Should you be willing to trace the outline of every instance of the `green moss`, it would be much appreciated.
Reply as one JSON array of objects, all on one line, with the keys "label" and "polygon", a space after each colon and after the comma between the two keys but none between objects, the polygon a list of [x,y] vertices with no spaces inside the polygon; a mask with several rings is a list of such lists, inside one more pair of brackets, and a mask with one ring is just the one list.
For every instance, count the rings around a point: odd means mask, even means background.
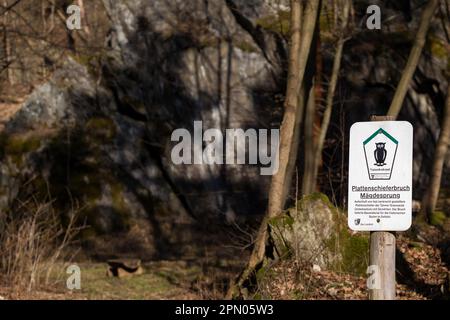
[{"label": "green moss", "polygon": [[355,235],[350,235],[347,231],[347,237],[344,237],[343,241],[342,254],[342,270],[345,272],[352,273],[360,275],[364,275],[366,272],[369,260],[369,236],[361,234]]},{"label": "green moss", "polygon": [[264,299],[261,293],[257,292],[253,297],[253,300],[264,300]]},{"label": "green moss", "polygon": [[446,77],[450,77],[450,52],[446,43],[436,36],[431,35],[427,37],[427,41],[428,49],[432,56],[442,60],[447,61],[447,68],[443,71]]},{"label": "green moss", "polygon": [[241,50],[245,52],[251,53],[253,52],[257,52],[257,49],[251,44],[245,41],[241,41],[239,42],[235,42],[233,43],[235,47],[240,49]]},{"label": "green moss", "polygon": [[87,239],[93,235],[98,235],[110,230],[104,230],[103,220],[103,216],[99,214],[98,201],[101,198],[104,191],[101,185],[108,185],[110,189],[111,207],[109,208],[111,216],[107,217],[111,224],[111,230],[116,232],[129,230],[131,223],[131,217],[124,200],[122,187],[114,178],[109,176],[110,177],[98,177],[98,180],[93,181],[94,183],[90,185],[86,185],[84,189],[76,189],[72,183],[70,190],[78,195],[78,197],[82,199],[84,206],[80,213],[83,220],[85,220],[89,227],[88,233],[83,234],[83,239]]},{"label": "green moss", "polygon": [[432,55],[438,58],[445,59],[447,59],[449,55],[449,52],[446,45],[442,40],[435,36],[431,35],[430,34],[427,38],[427,46]]},{"label": "green moss", "polygon": [[82,65],[86,67],[89,74],[95,77],[97,77],[98,76],[101,63],[100,64],[101,61],[104,57],[102,53],[94,55],[81,54],[73,55],[71,57],[77,62]]},{"label": "green moss", "polygon": [[220,40],[219,38],[213,37],[200,37],[200,38],[196,40],[198,41],[197,43],[200,48],[213,47],[217,47],[218,43]]},{"label": "green moss", "polygon": [[440,211],[436,211],[434,212],[433,212],[430,218],[430,223],[435,226],[442,226],[447,218],[444,212]]},{"label": "green moss", "polygon": [[415,248],[423,248],[423,243],[415,241],[411,241],[409,244],[410,247]]},{"label": "green moss", "polygon": [[265,279],[269,279],[277,277],[276,276],[275,271],[274,273],[273,268],[270,267],[268,261],[264,259],[263,264],[257,271],[255,277],[256,275],[256,279],[257,283],[262,283]]},{"label": "green moss", "polygon": [[334,250],[341,255],[341,259],[339,259],[331,267],[332,270],[359,275],[364,275],[368,266],[369,252],[369,239],[367,235],[361,234],[352,235],[345,227],[342,227],[337,234],[326,243],[326,247],[330,250]]},{"label": "green moss", "polygon": [[102,231],[101,225],[99,219],[97,203],[102,195],[104,185],[113,181],[114,177],[103,172],[103,158],[100,147],[104,141],[101,137],[110,137],[110,132],[109,123],[100,119],[95,118],[88,121],[84,128],[76,128],[68,138],[66,133],[62,133],[51,141],[47,148],[47,152],[52,155],[54,165],[51,168],[49,181],[50,193],[55,199],[55,205],[63,212],[71,210],[73,205],[76,204],[80,210],[79,215],[79,220],[91,227],[82,233],[82,238],[89,237],[93,233]]},{"label": "green moss", "polygon": [[334,18],[334,7],[328,8],[328,10],[324,10],[327,8],[324,2],[322,5],[321,13],[319,16],[319,25],[321,33],[320,36],[322,41],[330,41],[337,37],[333,34],[336,30],[335,31]]},{"label": "green moss", "polygon": [[447,66],[443,72],[445,77],[450,77],[450,53],[448,49],[448,44],[447,44],[438,37],[432,34],[430,34],[427,38],[426,48],[430,53],[433,57],[440,59],[447,62]]},{"label": "green moss", "polygon": [[117,183],[111,185],[111,193],[114,207],[118,210],[120,211],[124,211],[126,210],[126,206],[125,202],[123,198],[123,190],[121,185]]},{"label": "green moss", "polygon": [[6,155],[20,155],[34,151],[36,151],[41,145],[40,137],[32,136],[13,135],[8,137],[4,146],[4,151]]},{"label": "green moss", "polygon": [[294,222],[294,219],[290,216],[286,214],[282,214],[282,215],[272,218],[269,221],[269,225],[273,227],[283,227],[281,228],[287,227],[291,228]]},{"label": "green moss", "polygon": [[21,167],[24,161],[24,157],[28,154],[32,152],[36,151],[40,148],[41,144],[41,137],[34,135],[24,135],[20,134],[8,135],[2,134],[0,140],[0,155],[2,159],[8,156],[17,167]]},{"label": "green moss", "polygon": [[[46,198],[51,197],[54,201],[54,207],[61,213],[63,226],[65,222],[64,213],[75,209],[79,210],[79,220],[93,227],[83,231],[82,237],[89,237],[97,232],[101,232],[103,227],[103,215],[99,214],[98,200],[102,197],[106,185],[110,187],[111,207],[105,210],[111,210],[111,218],[114,230],[128,228],[130,221],[130,214],[127,210],[127,206],[124,200],[122,186],[115,176],[105,166],[105,157],[103,149],[104,144],[110,144],[117,134],[117,128],[113,120],[105,117],[93,117],[82,126],[75,127],[69,132],[64,130],[50,136],[39,134],[18,134],[10,135],[0,134],[0,155],[19,169],[25,163],[27,155],[41,149],[44,158],[51,163],[48,180],[39,175],[27,184],[27,190],[32,189],[32,196]],[[49,142],[43,144],[44,139]]]},{"label": "green moss", "polygon": [[352,234],[351,233],[347,226],[346,215],[335,207],[333,205],[327,196],[322,193],[314,193],[303,197],[304,198],[296,205],[301,209],[305,203],[319,201],[325,205],[332,211],[334,223],[335,223],[336,234],[326,241],[325,247],[332,252],[334,251],[342,257],[330,268],[337,270],[360,275],[364,275],[366,271],[368,263],[369,245],[369,239],[367,235],[362,233]]},{"label": "green moss", "polygon": [[115,123],[111,119],[103,117],[95,117],[88,120],[85,127],[86,137],[90,137],[94,139],[93,143],[94,142],[104,143],[107,139],[108,141],[112,139],[116,136],[117,130]]},{"label": "green moss", "polygon": [[273,239],[275,243],[275,247],[279,256],[283,258],[283,259],[291,256],[293,252],[293,248],[289,244],[289,243],[285,241],[283,233],[289,230],[289,232],[293,232],[292,230],[294,222],[294,218],[287,214],[282,214],[282,215],[272,218],[268,222],[269,226],[271,227]]},{"label": "green moss", "polygon": [[316,192],[309,195],[304,196],[302,202],[303,203],[311,201],[315,201],[319,200],[323,203],[327,205],[329,208],[334,210],[336,209],[333,205],[329,199],[327,195],[324,194],[319,192]]},{"label": "green moss", "polygon": [[288,34],[290,26],[290,11],[286,11],[280,10],[277,14],[268,16],[262,17],[256,20],[256,24],[262,28],[275,32],[282,34]]},{"label": "green moss", "polygon": [[120,221],[120,227],[125,229],[129,229],[131,225],[130,217],[131,218],[129,213],[128,208],[124,200],[124,198],[123,189],[121,184],[115,181],[115,182],[110,184],[111,190],[111,194],[113,206],[117,214],[121,216],[119,217]]},{"label": "green moss", "polygon": [[342,257],[330,268],[336,271],[349,273],[359,275],[365,275],[369,260],[369,238],[367,234],[362,233],[352,234],[347,225],[347,216],[341,211],[332,206],[328,200],[328,204],[333,208],[334,218],[334,222],[336,225],[336,234],[328,240],[325,245],[329,250],[334,251]]}]

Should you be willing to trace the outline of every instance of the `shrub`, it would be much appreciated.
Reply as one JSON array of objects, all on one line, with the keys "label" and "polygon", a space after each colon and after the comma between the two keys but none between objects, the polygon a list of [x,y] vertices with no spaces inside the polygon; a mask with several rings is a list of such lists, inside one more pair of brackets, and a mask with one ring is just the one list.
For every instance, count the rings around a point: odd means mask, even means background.
[{"label": "shrub", "polygon": [[76,213],[72,211],[65,227],[62,226],[60,217],[54,209],[51,202],[41,203],[34,199],[30,199],[5,212],[0,212],[0,282],[16,293],[25,290],[29,292],[42,285],[48,285],[55,265],[64,254],[64,249],[72,243],[80,228],[75,227]]}]

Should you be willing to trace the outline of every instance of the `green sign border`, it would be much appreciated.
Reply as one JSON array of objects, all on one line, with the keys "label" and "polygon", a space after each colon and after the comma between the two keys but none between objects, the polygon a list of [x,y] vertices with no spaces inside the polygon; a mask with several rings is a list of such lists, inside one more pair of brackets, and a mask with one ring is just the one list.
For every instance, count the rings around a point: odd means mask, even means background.
[{"label": "green sign border", "polygon": [[380,128],[376,131],[368,138],[363,142],[363,145],[365,145],[377,135],[379,134],[383,134],[396,144],[398,144],[398,141],[388,133],[384,130],[381,128]]}]

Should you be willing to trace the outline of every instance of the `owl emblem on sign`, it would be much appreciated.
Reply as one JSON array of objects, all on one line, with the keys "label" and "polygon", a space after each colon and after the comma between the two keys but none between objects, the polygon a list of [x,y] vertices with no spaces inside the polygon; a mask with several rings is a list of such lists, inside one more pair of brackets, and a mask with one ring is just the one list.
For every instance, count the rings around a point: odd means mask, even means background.
[{"label": "owl emblem on sign", "polygon": [[386,165],[385,161],[386,159],[387,154],[387,150],[385,148],[386,143],[374,143],[376,144],[376,148],[374,152],[374,156],[376,163],[373,165],[382,166]]}]

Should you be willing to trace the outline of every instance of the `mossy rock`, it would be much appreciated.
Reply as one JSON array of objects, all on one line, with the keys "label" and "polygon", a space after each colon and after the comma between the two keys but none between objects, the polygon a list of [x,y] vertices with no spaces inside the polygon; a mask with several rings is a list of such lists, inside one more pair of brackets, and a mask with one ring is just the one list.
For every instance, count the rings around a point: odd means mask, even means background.
[{"label": "mossy rock", "polygon": [[0,155],[1,159],[9,157],[14,164],[19,168],[24,164],[24,157],[33,152],[38,151],[41,146],[42,142],[42,137],[37,135],[25,134],[12,134],[10,135],[2,134],[0,138]]},{"label": "mossy rock", "polygon": [[435,226],[443,226],[447,218],[447,217],[444,212],[440,211],[436,211],[432,213],[430,217],[430,223]]},{"label": "mossy rock", "polygon": [[88,141],[86,142],[96,142],[103,143],[108,142],[115,138],[117,133],[117,129],[115,124],[113,120],[105,117],[93,117],[87,121],[86,125],[84,130]]},{"label": "mossy rock", "polygon": [[87,70],[90,75],[96,78],[99,74],[101,67],[101,61],[105,58],[104,54],[100,53],[101,54],[89,55],[85,54],[71,55],[72,59],[76,61],[78,63],[86,67]]},{"label": "mossy rock", "polygon": [[264,29],[275,32],[281,34],[288,34],[290,29],[290,11],[279,10],[276,14],[263,17],[256,20],[256,25]]},{"label": "mossy rock", "polygon": [[261,267],[258,269],[255,276],[256,276],[256,280],[259,284],[264,279],[274,277],[275,275],[275,274],[272,268],[269,267],[269,264],[267,260],[264,260]]},{"label": "mossy rock", "polygon": [[433,34],[429,34],[431,35],[428,35],[427,40],[426,47],[430,54],[437,59],[441,60],[445,62],[446,62],[446,67],[443,71],[443,75],[448,78],[449,76],[450,78],[450,52],[448,48],[448,44],[446,43],[438,37]]},{"label": "mossy rock", "polygon": [[367,235],[363,234],[353,235],[348,228],[345,213],[333,206],[326,195],[319,193],[315,193],[304,197],[296,203],[295,207],[291,208],[281,215],[269,220],[269,224],[277,255],[281,258],[288,258],[293,256],[298,260],[313,264],[317,264],[323,269],[342,271],[358,274],[364,274],[368,264],[369,240]]},{"label": "mossy rock", "polygon": [[294,232],[293,226],[294,224],[294,218],[287,214],[283,214],[273,218],[269,220],[269,224],[271,228],[271,232],[275,243],[275,247],[279,256],[285,258],[286,258],[292,255],[294,249],[291,242],[285,239],[285,234],[286,232],[290,233]]},{"label": "mossy rock", "polygon": [[12,135],[6,141],[4,146],[4,150],[5,154],[10,155],[18,155],[25,154],[30,152],[35,151],[41,146],[41,142],[39,138],[34,136],[30,136]]},{"label": "mossy rock", "polygon": [[69,136],[66,132],[62,132],[47,144],[45,151],[52,165],[51,166],[48,184],[50,188],[49,192],[55,200],[55,205],[62,212],[70,211],[75,203],[79,210],[79,220],[89,226],[89,231],[84,231],[83,236],[90,237],[94,234],[128,230],[130,223],[130,211],[125,200],[124,188],[119,178],[114,173],[114,167],[108,165],[108,158],[104,147],[113,143],[117,132],[117,128],[113,120],[101,116],[89,119],[84,125],[73,128]]},{"label": "mossy rock", "polygon": [[235,42],[233,43],[235,47],[245,52],[249,53],[258,52],[257,48],[252,44],[246,41],[238,41],[240,42]]},{"label": "mossy rock", "polygon": [[[366,234],[358,234],[352,235],[348,229],[344,227],[339,232],[340,237],[338,245],[342,256],[342,260],[337,262],[333,267],[334,270],[359,275],[365,275],[369,261],[369,236]],[[336,244],[331,243],[332,246]]]},{"label": "mossy rock", "polygon": [[118,215],[117,220],[119,223],[117,227],[123,230],[129,230],[131,227],[131,217],[130,210],[127,205],[125,201],[124,191],[122,184],[117,180],[110,184],[112,205],[117,215]]}]

